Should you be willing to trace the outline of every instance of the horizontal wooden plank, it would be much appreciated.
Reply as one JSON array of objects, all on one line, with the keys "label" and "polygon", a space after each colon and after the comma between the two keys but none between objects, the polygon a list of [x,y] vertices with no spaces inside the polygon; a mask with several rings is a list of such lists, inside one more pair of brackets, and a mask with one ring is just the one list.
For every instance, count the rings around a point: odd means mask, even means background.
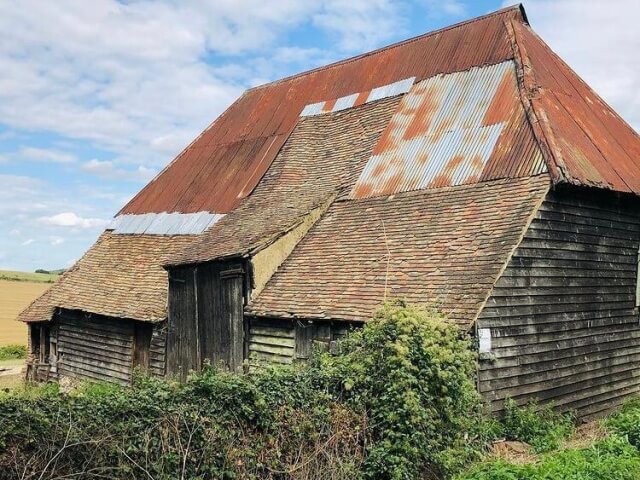
[{"label": "horizontal wooden plank", "polygon": [[536,220],[547,220],[561,222],[565,224],[586,225],[590,227],[602,227],[606,228],[606,233],[613,232],[635,232],[636,234],[640,231],[637,224],[616,221],[613,219],[601,219],[586,215],[566,213],[554,211],[543,207],[538,212],[536,216]]},{"label": "horizontal wooden plank", "polygon": [[615,357],[640,354],[640,344],[623,348],[619,348],[615,342],[608,342],[605,349],[573,355],[569,355],[559,359],[555,359],[526,364],[521,365],[515,362],[509,365],[505,365],[501,362],[481,361],[479,366],[478,375],[479,382],[484,382],[503,379],[507,381],[511,378],[523,375],[534,374],[547,371],[552,371],[562,366],[578,366],[585,362],[593,362]]},{"label": "horizontal wooden plank", "polygon": [[610,287],[618,286],[632,288],[635,286],[636,282],[634,276],[620,277],[616,276],[615,272],[611,272],[609,277],[590,277],[584,276],[580,277],[560,276],[539,276],[539,277],[527,275],[515,276],[501,276],[495,285],[492,295],[504,295],[503,289],[514,289],[533,288],[537,289],[552,288],[590,288],[599,287],[605,284]]},{"label": "horizontal wooden plank", "polygon": [[290,329],[263,327],[252,326],[250,329],[250,335],[261,335],[273,337],[289,338],[294,339],[295,337],[295,331],[293,327]]},{"label": "horizontal wooden plank", "polygon": [[611,255],[632,257],[633,258],[637,256],[637,248],[634,248],[635,245],[629,242],[623,247],[619,245],[613,246],[601,245],[603,244],[581,243],[577,242],[571,238],[566,238],[562,240],[556,239],[537,239],[529,237],[525,237],[519,245],[519,249],[524,248],[534,250],[540,250],[556,252],[571,252],[587,254]]},{"label": "horizontal wooden plank", "polygon": [[250,337],[250,343],[256,343],[266,345],[280,346],[294,348],[295,346],[295,339],[286,337],[279,337],[263,335],[252,334]]},{"label": "horizontal wooden plank", "polygon": [[290,347],[282,347],[269,345],[265,345],[251,342],[249,345],[249,350],[259,352],[273,354],[284,356],[289,356],[293,357],[294,349]]},{"label": "horizontal wooden plank", "polygon": [[76,366],[83,366],[88,369],[98,372],[102,372],[103,371],[110,376],[125,377],[130,377],[132,370],[132,364],[125,365],[121,365],[106,361],[101,360],[97,358],[92,358],[85,356],[80,356],[76,354],[72,355],[66,354],[60,357],[59,363],[75,365]]},{"label": "horizontal wooden plank", "polygon": [[592,345],[598,346],[605,343],[632,339],[636,340],[640,339],[640,332],[636,330],[621,330],[617,332],[612,332],[598,337],[594,336],[582,337],[574,339],[568,338],[563,338],[556,343],[555,348],[542,348],[536,344],[531,345],[492,349],[492,353],[496,360],[504,361],[504,359],[511,357],[520,357],[521,364],[526,364],[535,362],[561,358],[562,354],[571,354],[573,348],[584,347]]},{"label": "horizontal wooden plank", "polygon": [[293,364],[293,358],[288,356],[275,355],[257,351],[251,351],[250,354],[250,361],[254,366],[263,363],[270,364],[268,363]]},{"label": "horizontal wooden plank", "polygon": [[498,392],[507,390],[503,397],[514,396],[508,392],[526,393],[525,389],[529,389],[530,393],[538,390],[547,385],[557,385],[581,380],[587,378],[595,372],[605,369],[609,369],[613,372],[620,368],[636,365],[640,364],[640,353],[626,354],[616,356],[610,356],[593,360],[584,357],[580,363],[571,362],[567,365],[559,362],[555,368],[535,372],[527,374],[523,372],[517,376],[495,378],[491,380],[480,380],[480,392],[493,391]]},{"label": "horizontal wooden plank", "polygon": [[585,251],[579,251],[564,249],[527,247],[526,245],[519,245],[512,257],[517,258],[527,259],[531,258],[536,259],[543,259],[546,261],[554,260],[569,261],[579,261],[583,263],[592,262],[602,263],[606,265],[636,265],[637,261],[637,251],[633,254],[626,254],[604,253]]},{"label": "horizontal wooden plank", "polygon": [[491,296],[495,299],[506,297],[510,298],[515,297],[536,297],[533,301],[543,302],[548,298],[554,299],[559,296],[566,297],[574,297],[579,298],[586,295],[591,295],[606,296],[613,295],[618,296],[622,295],[631,296],[635,296],[635,285],[615,285],[609,284],[603,285],[602,280],[600,285],[588,286],[580,286],[572,287],[568,286],[544,287],[537,286],[515,287],[498,287],[493,290]]},{"label": "horizontal wooden plank", "polygon": [[70,369],[75,372],[86,376],[90,378],[107,381],[117,380],[128,383],[131,378],[130,372],[129,374],[117,371],[109,370],[102,368],[83,362],[78,362],[71,359],[66,359],[58,363],[58,367],[63,373],[65,369]]},{"label": "horizontal wooden plank", "polygon": [[582,277],[599,279],[600,278],[630,278],[635,279],[636,275],[635,269],[627,269],[623,270],[617,269],[602,269],[600,265],[595,268],[574,268],[557,266],[552,263],[542,267],[523,266],[519,267],[511,264],[504,272],[503,276],[509,277],[544,278],[556,277],[571,278],[578,278]]},{"label": "horizontal wooden plank", "polygon": [[95,357],[104,361],[108,361],[123,365],[130,365],[132,362],[132,355],[126,355],[116,354],[103,350],[93,349],[71,344],[64,342],[59,345],[58,351],[61,353],[67,353],[71,355],[86,356],[90,358]]},{"label": "horizontal wooden plank", "polygon": [[[562,319],[556,319],[556,321],[542,322],[535,322],[535,318],[530,318],[528,324],[518,324],[514,325],[497,322],[499,326],[490,327],[484,322],[479,323],[480,328],[492,328],[492,338],[497,342],[496,345],[507,346],[510,342],[514,344],[524,344],[529,343],[529,335],[555,334],[558,339],[563,334],[571,334],[576,331],[587,329],[604,327],[614,325],[628,325],[633,328],[637,328],[638,318],[632,315],[622,315],[618,316],[604,315],[600,317],[578,320],[566,321]],[[503,338],[507,341],[502,342]]]},{"label": "horizontal wooden plank", "polygon": [[124,335],[119,333],[111,332],[87,330],[78,329],[78,328],[67,325],[60,325],[59,331],[75,335],[76,336],[85,338],[108,339],[124,343],[133,343],[133,334],[129,335]]},{"label": "horizontal wooden plank", "polygon": [[640,222],[638,216],[626,210],[603,208],[592,203],[585,202],[572,204],[570,199],[554,200],[548,199],[540,206],[540,211],[554,212],[568,215],[568,219],[576,217],[584,218],[586,222],[590,223],[595,219],[602,220],[606,222],[615,222],[615,224],[627,224],[635,228],[640,232]]},{"label": "horizontal wooden plank", "polygon": [[78,342],[97,348],[112,348],[124,352],[132,350],[133,346],[133,342],[129,340],[123,340],[115,338],[100,336],[88,336],[75,332],[70,331],[66,329],[60,329],[58,335],[59,339],[67,338],[70,339],[74,339]]},{"label": "horizontal wooden plank", "polygon": [[605,236],[608,238],[621,239],[633,242],[637,241],[637,232],[627,229],[614,229],[609,227],[580,223],[573,223],[555,219],[535,219],[530,225],[529,230],[551,230],[568,233],[574,233],[601,236]]},{"label": "horizontal wooden plank", "polygon": [[634,244],[627,238],[623,239],[614,237],[588,233],[584,232],[569,232],[554,230],[529,228],[524,237],[524,240],[550,240],[566,242],[571,242],[579,244],[594,245],[613,247],[632,248],[629,246]]},{"label": "horizontal wooden plank", "polygon": [[635,307],[635,302],[618,300],[613,302],[593,302],[557,304],[535,305],[522,305],[518,306],[517,310],[512,306],[508,305],[498,306],[488,306],[481,312],[482,318],[506,317],[510,315],[519,316],[574,313],[589,310],[607,310],[620,309],[633,310]]}]

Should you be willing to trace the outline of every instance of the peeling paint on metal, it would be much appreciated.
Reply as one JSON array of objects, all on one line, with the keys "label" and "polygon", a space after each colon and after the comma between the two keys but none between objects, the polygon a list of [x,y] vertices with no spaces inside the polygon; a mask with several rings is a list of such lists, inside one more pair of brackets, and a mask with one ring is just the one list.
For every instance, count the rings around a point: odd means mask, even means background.
[{"label": "peeling paint on metal", "polygon": [[162,212],[164,213],[152,213],[136,215],[120,215],[114,218],[112,222],[107,226],[106,230],[111,230],[113,234],[136,234],[159,235],[193,235],[202,233],[222,218],[224,214],[217,214],[206,212],[200,212],[188,214],[170,213]]},{"label": "peeling paint on metal", "polygon": [[[507,173],[513,162],[530,161],[529,156],[518,158],[503,153],[515,138],[506,138],[503,132],[517,130],[513,125],[528,127],[518,96],[514,65],[511,60],[494,65],[475,68],[466,71],[434,76],[415,84],[403,98],[389,125],[381,137],[351,193],[351,198],[361,198],[420,189],[457,185],[489,179],[483,174],[495,151],[502,156],[502,166],[490,165],[495,178],[514,176]],[[522,176],[544,172],[539,162],[530,162],[534,166],[522,172]],[[530,155],[537,155],[533,148]]]}]

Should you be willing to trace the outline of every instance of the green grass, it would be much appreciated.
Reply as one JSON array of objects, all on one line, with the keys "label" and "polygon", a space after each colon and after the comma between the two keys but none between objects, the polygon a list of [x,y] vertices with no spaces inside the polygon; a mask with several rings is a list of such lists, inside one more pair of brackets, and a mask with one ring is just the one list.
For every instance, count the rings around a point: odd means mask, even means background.
[{"label": "green grass", "polygon": [[0,270],[0,280],[17,281],[33,282],[44,283],[53,283],[59,276],[59,274],[52,273],[48,274],[41,273],[21,272],[16,271]]},{"label": "green grass", "polygon": [[25,359],[27,355],[27,349],[25,345],[9,345],[5,346],[0,346],[0,361],[7,360],[16,360]]}]

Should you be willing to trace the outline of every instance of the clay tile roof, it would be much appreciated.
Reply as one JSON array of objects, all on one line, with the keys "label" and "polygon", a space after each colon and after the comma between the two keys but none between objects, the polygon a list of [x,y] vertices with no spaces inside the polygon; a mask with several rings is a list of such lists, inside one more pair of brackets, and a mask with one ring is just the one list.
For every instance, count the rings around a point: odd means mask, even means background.
[{"label": "clay tile roof", "polygon": [[385,298],[402,298],[414,303],[436,303],[454,321],[467,324],[474,319],[550,186],[549,175],[543,174],[535,177],[499,180],[478,184],[404,193],[394,196],[335,202],[320,221],[313,227],[248,308],[248,314],[297,318],[327,318],[340,320],[363,321],[369,319]]},{"label": "clay tile roof", "polygon": [[194,236],[124,235],[118,235],[106,231],[84,256],[39,298],[20,314],[18,321],[46,321],[50,319],[56,307],[61,307],[117,317],[149,321],[158,321],[166,318],[167,295],[168,286],[167,273],[162,267],[165,257],[193,241]]},{"label": "clay tile roof", "polygon": [[330,201],[341,191],[350,189],[369,158],[374,147],[391,116],[398,106],[399,97],[392,97],[344,111],[302,118],[267,173],[251,196],[244,200],[236,210],[226,216],[186,248],[168,260],[170,264],[194,263],[222,257],[247,254],[268,244],[280,235],[294,227],[312,210]]}]

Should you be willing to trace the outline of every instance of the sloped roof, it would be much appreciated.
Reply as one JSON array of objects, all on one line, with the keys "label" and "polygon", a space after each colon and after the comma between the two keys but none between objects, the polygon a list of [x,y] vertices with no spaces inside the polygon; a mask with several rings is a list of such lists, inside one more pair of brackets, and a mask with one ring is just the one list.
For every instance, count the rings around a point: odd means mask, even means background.
[{"label": "sloped roof", "polygon": [[168,281],[166,272],[162,267],[165,257],[183,248],[195,238],[191,236],[123,235],[104,232],[84,256],[41,296],[19,315],[18,320],[27,322],[49,320],[52,316],[56,307],[81,310],[88,312],[122,318],[128,318],[146,321],[158,321],[166,318]]},{"label": "sloped roof", "polygon": [[183,250],[169,259],[169,264],[195,263],[217,258],[247,254],[269,244],[279,236],[297,225],[314,209],[332,200],[340,191],[351,188],[357,177],[370,157],[373,149],[398,105],[400,97],[390,97],[352,109],[301,118],[290,137],[255,191],[234,210]]},{"label": "sloped roof", "polygon": [[323,217],[305,237],[248,308],[248,312],[255,315],[297,318],[323,318],[366,321],[385,299],[402,298],[414,303],[434,302],[454,321],[467,324],[475,318],[512,252],[518,244],[529,222],[550,187],[549,175],[543,174],[533,177],[498,180],[478,184],[402,193],[391,198],[381,197],[335,202]]},{"label": "sloped roof", "polygon": [[525,21],[520,8],[509,8],[474,20],[436,31],[344,61],[248,90],[218,118],[164,170],[124,207],[120,213],[137,214],[156,212],[198,212],[229,213],[254,189],[297,123],[300,113],[306,105],[333,99],[359,92],[367,92],[377,87],[412,77],[417,81],[442,73],[466,70],[474,66],[494,64],[513,58],[512,48],[505,24],[509,20]]},{"label": "sloped roof", "polygon": [[[309,211],[338,199],[308,239],[320,243],[315,230],[331,227],[336,238],[364,228],[368,211],[411,229],[415,206],[422,203],[434,223],[438,204],[461,223],[448,228],[465,233],[467,225],[496,225],[496,235],[503,235],[505,244],[492,244],[478,264],[493,263],[487,270],[475,269],[479,278],[489,278],[517,239],[511,234],[517,231],[538,197],[526,182],[534,182],[542,193],[547,170],[553,181],[640,193],[640,141],[637,134],[598,97],[530,30],[522,7],[513,7],[411,39],[367,54],[248,90],[146,187],[121,210],[116,231],[104,234],[74,269],[22,315],[23,320],[46,320],[54,307],[75,308],[102,314],[156,321],[166,315],[167,276],[161,266],[196,263],[255,252],[300,223]],[[312,294],[294,299],[293,281],[301,277],[294,267],[306,268],[299,251],[308,252],[308,261],[323,267],[322,259],[304,247],[306,239],[251,307],[259,314],[334,315],[352,319],[365,318],[373,295],[380,300],[379,286],[375,293],[360,292],[363,300],[344,294],[342,304],[320,300],[315,310],[309,302]],[[486,285],[480,281],[466,293],[469,278],[450,274],[449,283],[462,297],[450,294],[443,300],[458,298],[460,310],[448,309],[457,320],[475,311]],[[417,263],[423,262],[432,242],[427,225],[420,225],[416,237],[407,237],[405,248],[413,254]],[[433,250],[430,259],[440,258],[443,268],[463,258],[470,261],[467,251],[475,242],[465,235],[466,243],[442,258]],[[347,263],[361,262],[378,269],[375,257],[367,261],[353,249],[355,257],[340,256]],[[495,223],[506,203],[513,212],[510,226]],[[481,200],[475,195],[486,195],[497,202],[493,210],[473,207]],[[129,234],[148,230],[159,222],[165,235]],[[430,282],[430,264],[424,263],[424,275],[416,273],[418,281]],[[327,282],[322,291],[331,295],[329,272],[316,273]],[[281,303],[271,292],[277,285],[293,289],[279,291]],[[447,194],[456,202],[458,213],[443,199]],[[167,235],[185,230],[195,235]],[[366,251],[379,256],[378,245]],[[305,278],[301,288],[316,282]],[[343,227],[329,221],[339,217]],[[320,252],[330,244],[317,243]],[[405,288],[397,278],[399,293]],[[514,198],[500,199],[500,192]]]}]

